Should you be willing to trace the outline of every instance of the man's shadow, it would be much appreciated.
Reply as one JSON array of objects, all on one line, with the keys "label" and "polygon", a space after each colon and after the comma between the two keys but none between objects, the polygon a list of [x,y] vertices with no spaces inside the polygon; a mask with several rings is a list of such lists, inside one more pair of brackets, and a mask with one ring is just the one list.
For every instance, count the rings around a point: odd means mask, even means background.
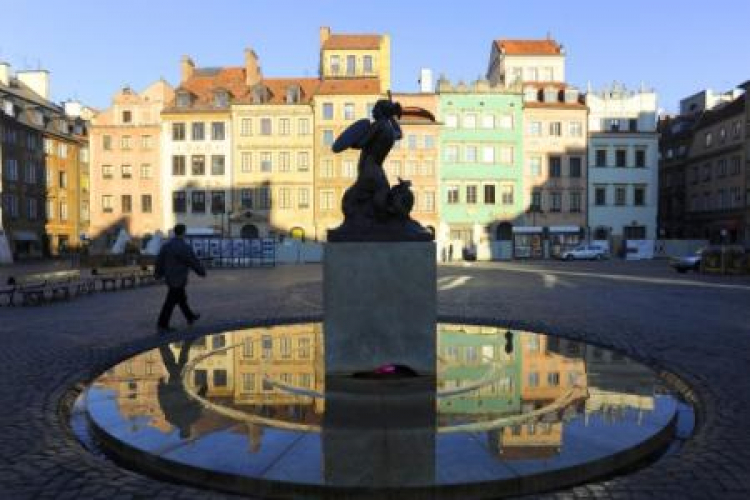
[{"label": "man's shadow", "polygon": [[[179,430],[179,438],[188,439],[192,436],[192,427],[200,419],[202,412],[202,407],[200,403],[190,398],[187,393],[182,378],[182,372],[188,362],[190,349],[194,340],[187,340],[182,342],[177,361],[169,345],[161,345],[159,349],[164,366],[168,373],[167,381],[163,377],[159,380],[157,392],[159,404],[167,420],[171,425]],[[207,391],[207,387],[204,383],[198,390],[198,394],[203,397]]]}]

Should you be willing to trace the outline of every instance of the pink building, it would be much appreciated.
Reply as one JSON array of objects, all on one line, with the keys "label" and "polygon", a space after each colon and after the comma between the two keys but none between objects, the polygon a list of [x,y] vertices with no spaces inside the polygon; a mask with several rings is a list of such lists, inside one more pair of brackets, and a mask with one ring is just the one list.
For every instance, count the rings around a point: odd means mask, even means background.
[{"label": "pink building", "polygon": [[166,81],[160,80],[151,85],[140,94],[126,86],[115,95],[109,108],[99,113],[93,118],[90,132],[91,210],[90,238],[98,242],[110,243],[123,227],[130,235],[136,238],[152,235],[158,230],[165,232],[162,216],[160,157],[160,113],[165,103],[173,99],[174,91]]}]

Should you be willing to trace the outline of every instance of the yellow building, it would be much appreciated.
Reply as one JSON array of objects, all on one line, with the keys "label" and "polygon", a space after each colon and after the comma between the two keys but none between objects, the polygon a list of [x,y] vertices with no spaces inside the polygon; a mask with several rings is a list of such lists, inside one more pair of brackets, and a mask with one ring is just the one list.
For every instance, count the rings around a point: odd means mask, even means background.
[{"label": "yellow building", "polygon": [[329,27],[320,27],[320,75],[322,79],[332,79],[380,78],[380,92],[384,93],[391,89],[390,37],[386,34],[382,35],[372,34],[334,34]]},{"label": "yellow building", "polygon": [[248,238],[286,236],[302,239],[315,237],[312,197],[313,193],[314,123],[312,100],[319,83],[318,78],[264,78],[249,89],[248,95],[234,101],[232,105],[233,153],[233,179],[234,197],[231,222],[231,235]]}]

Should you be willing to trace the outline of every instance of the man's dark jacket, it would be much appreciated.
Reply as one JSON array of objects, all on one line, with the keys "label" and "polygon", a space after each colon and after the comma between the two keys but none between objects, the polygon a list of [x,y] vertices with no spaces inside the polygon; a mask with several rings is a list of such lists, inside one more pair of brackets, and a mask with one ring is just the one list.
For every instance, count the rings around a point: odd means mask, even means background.
[{"label": "man's dark jacket", "polygon": [[191,246],[189,245],[181,238],[175,238],[171,239],[165,244],[161,248],[157,258],[154,275],[158,278],[164,277],[167,285],[172,288],[181,288],[187,285],[189,270],[191,269],[201,276],[205,276],[205,269],[195,255]]}]

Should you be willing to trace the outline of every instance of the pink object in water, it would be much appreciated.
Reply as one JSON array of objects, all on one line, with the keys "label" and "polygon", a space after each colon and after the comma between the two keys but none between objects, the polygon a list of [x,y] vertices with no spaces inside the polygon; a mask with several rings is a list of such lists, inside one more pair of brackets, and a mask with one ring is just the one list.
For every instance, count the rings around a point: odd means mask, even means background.
[{"label": "pink object in water", "polygon": [[396,372],[396,366],[394,365],[388,364],[390,365],[385,365],[378,367],[375,371],[376,374],[391,374]]}]

